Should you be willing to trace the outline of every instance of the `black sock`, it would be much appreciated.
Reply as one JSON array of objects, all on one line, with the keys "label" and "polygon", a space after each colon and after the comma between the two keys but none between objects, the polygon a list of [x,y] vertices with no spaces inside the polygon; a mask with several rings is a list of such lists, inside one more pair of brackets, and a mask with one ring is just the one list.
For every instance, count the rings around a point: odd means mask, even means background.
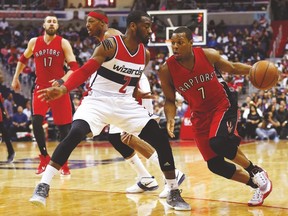
[{"label": "black sock", "polygon": [[250,177],[248,182],[247,185],[251,186],[253,188],[258,188],[258,185],[257,185],[253,182],[251,177]]},{"label": "black sock", "polygon": [[251,173],[253,172],[251,172],[255,167],[251,161],[249,161],[250,163],[250,165],[246,168],[245,169],[250,175],[251,177]]}]

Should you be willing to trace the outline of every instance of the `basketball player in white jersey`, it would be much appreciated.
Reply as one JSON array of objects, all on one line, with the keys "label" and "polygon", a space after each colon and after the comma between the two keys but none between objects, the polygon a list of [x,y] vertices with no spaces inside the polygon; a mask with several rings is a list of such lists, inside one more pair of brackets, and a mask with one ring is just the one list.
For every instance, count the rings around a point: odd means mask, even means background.
[{"label": "basketball player in white jersey", "polygon": [[73,72],[66,82],[59,87],[52,87],[40,90],[39,93],[42,100],[50,101],[58,98],[80,85],[90,76],[96,72],[97,76],[89,94],[84,98],[81,104],[76,111],[73,118],[72,128],[64,140],[57,146],[45,171],[40,182],[36,187],[33,195],[30,201],[36,205],[45,206],[53,176],[56,175],[61,167],[69,157],[72,152],[85,136],[90,132],[95,136],[101,133],[102,129],[108,124],[114,125],[131,134],[138,136],[150,144],[157,151],[160,165],[162,171],[165,176],[169,192],[166,199],[167,205],[176,210],[191,210],[190,205],[184,201],[180,194],[175,174],[175,165],[172,151],[168,137],[160,128],[156,120],[151,117],[145,108],[139,104],[132,96],[135,88],[144,70],[145,65],[150,61],[150,52],[143,45],[148,43],[150,36],[152,32],[151,27],[152,23],[151,18],[148,14],[142,11],[131,11],[127,18],[127,27],[125,35],[121,36],[114,36],[103,41],[96,47],[92,56],[81,68]]},{"label": "basketball player in white jersey", "polygon": [[[157,152],[149,144],[142,140],[138,137],[131,134],[125,134],[123,138],[124,144],[121,140],[120,135],[122,132],[122,130],[110,124],[109,135],[109,141],[113,146],[123,157],[137,173],[137,180],[135,184],[125,190],[128,193],[141,193],[145,191],[152,191],[158,189],[158,184],[156,180],[148,171],[144,166],[141,160],[138,156],[134,149],[140,153],[151,162],[156,165],[160,169],[159,165]],[[90,36],[95,38],[96,43],[99,43],[105,39],[110,37],[123,34],[119,31],[112,28],[108,28],[108,18],[105,12],[101,10],[94,10],[88,14],[86,25],[87,30]],[[151,90],[150,88],[150,84],[147,78],[143,72],[139,82],[138,86],[141,92],[137,91],[137,99],[147,110],[152,116],[153,113],[153,107],[152,100],[149,95]],[[185,174],[184,174],[176,168],[176,178],[179,186],[183,182],[185,178]],[[168,193],[168,188],[166,183],[164,189],[159,195],[160,198],[166,198]],[[97,75],[95,72],[91,77],[89,86],[92,86]],[[147,182],[151,182],[149,185],[145,186]]]}]

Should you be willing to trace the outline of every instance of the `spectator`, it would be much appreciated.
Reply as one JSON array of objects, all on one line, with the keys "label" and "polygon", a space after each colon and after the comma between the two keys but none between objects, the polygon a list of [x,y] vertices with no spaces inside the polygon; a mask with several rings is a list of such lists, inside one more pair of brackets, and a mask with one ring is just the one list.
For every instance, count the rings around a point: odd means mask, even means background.
[{"label": "spectator", "polygon": [[280,124],[279,122],[274,120],[272,117],[272,112],[266,112],[264,115],[263,121],[260,123],[256,129],[256,139],[259,140],[266,140],[270,139],[276,141],[278,141],[278,135],[276,130],[275,127],[272,126],[277,125],[279,126]]},{"label": "spectator", "polygon": [[4,101],[4,104],[3,104],[6,115],[7,120],[5,122],[5,126],[8,128],[10,128],[12,123],[12,119],[14,114],[14,107],[15,103],[13,99],[13,94],[11,93],[9,93],[7,97]]},{"label": "spectator", "polygon": [[32,124],[31,123],[32,118],[31,117],[32,114],[31,109],[31,102],[32,101],[28,100],[25,105],[25,107],[23,111],[23,112],[27,117],[28,121],[28,125]]},{"label": "spectator", "polygon": [[254,103],[250,103],[250,111],[247,117],[246,124],[246,133],[247,139],[252,138],[250,139],[254,139],[256,135],[256,129],[258,125],[261,121],[261,117],[259,113],[257,112],[257,108]]},{"label": "spectator", "polygon": [[284,133],[286,134],[285,130],[282,129],[285,128],[287,124],[288,114],[286,107],[286,103],[284,101],[280,101],[282,102],[279,105],[278,111],[277,109],[276,111],[276,118],[278,122],[279,120],[280,125],[277,129],[277,132],[280,136],[282,139],[284,136],[284,134],[282,134],[282,136],[281,137],[281,133]]},{"label": "spectator", "polygon": [[1,19],[3,20],[1,21],[0,22],[0,27],[3,31],[4,30],[8,27],[9,27],[9,23],[7,22],[5,17]]},{"label": "spectator", "polygon": [[11,137],[15,139],[16,138],[17,140],[17,132],[27,132],[29,131],[28,126],[28,120],[27,116],[23,113],[23,108],[22,106],[18,106],[17,108],[17,112],[13,115],[12,121],[11,132]]}]

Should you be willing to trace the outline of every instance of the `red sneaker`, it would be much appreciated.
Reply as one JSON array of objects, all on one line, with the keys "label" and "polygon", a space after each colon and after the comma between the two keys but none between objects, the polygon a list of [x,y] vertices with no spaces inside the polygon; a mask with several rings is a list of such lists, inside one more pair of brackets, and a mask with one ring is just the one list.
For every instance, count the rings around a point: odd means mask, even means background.
[{"label": "red sneaker", "polygon": [[48,165],[50,161],[50,157],[49,155],[43,156],[45,155],[39,155],[40,163],[35,173],[38,175],[42,175],[45,170],[47,165]]},{"label": "red sneaker", "polygon": [[66,161],[64,165],[62,166],[60,174],[62,175],[60,176],[70,176],[71,175],[70,170],[68,166],[68,162]]}]

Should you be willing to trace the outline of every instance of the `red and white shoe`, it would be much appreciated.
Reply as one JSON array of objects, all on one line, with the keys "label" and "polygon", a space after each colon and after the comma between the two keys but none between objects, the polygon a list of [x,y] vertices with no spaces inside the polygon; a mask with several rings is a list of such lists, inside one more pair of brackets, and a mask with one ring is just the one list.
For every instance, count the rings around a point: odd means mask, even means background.
[{"label": "red and white shoe", "polygon": [[37,169],[35,173],[38,175],[42,175],[50,161],[50,157],[49,155],[43,156],[45,155],[39,155],[40,162]]},{"label": "red and white shoe", "polygon": [[62,167],[60,173],[61,176],[70,176],[71,175],[70,170],[68,166],[68,162],[66,161],[64,165]]},{"label": "red and white shoe", "polygon": [[263,170],[262,172],[259,172],[255,174],[252,178],[253,181],[258,187],[254,192],[252,199],[248,201],[248,205],[251,206],[259,206],[263,204],[265,197],[266,199],[271,192],[272,190],[272,183],[267,174],[266,171]]}]

